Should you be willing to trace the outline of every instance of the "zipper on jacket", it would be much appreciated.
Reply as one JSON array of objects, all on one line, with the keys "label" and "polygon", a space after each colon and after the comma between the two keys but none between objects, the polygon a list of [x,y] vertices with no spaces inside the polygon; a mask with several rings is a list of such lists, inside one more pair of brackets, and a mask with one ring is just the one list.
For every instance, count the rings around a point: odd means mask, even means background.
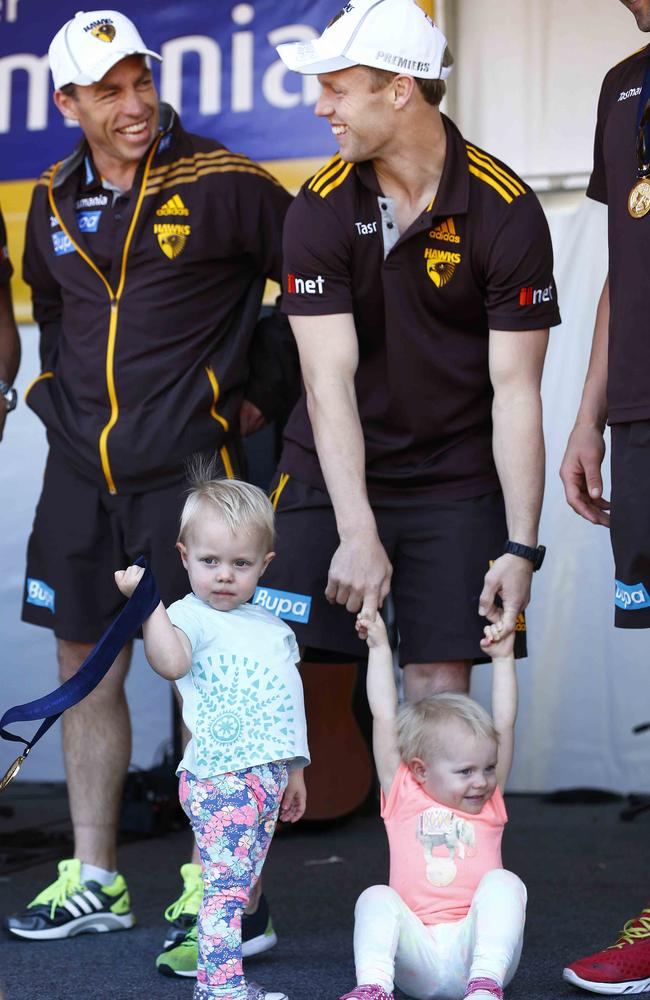
[{"label": "zipper on jacket", "polygon": [[99,442],[100,462],[109,493],[114,496],[118,493],[112,474],[108,450],[108,437],[119,416],[119,406],[115,384],[114,360],[120,302],[126,279],[126,265],[130,247],[143,200],[151,163],[163,134],[160,134],[154,142],[148,154],[142,177],[140,189],[124,243],[118,287],[115,291],[94,262],[79,245],[64,224],[55,202],[53,191],[54,178],[62,163],[57,164],[53,170],[48,187],[48,198],[51,209],[61,227],[82,259],[86,262],[101,280],[108,294],[110,302],[110,314],[105,367],[106,383],[110,406],[110,416],[100,435]]}]

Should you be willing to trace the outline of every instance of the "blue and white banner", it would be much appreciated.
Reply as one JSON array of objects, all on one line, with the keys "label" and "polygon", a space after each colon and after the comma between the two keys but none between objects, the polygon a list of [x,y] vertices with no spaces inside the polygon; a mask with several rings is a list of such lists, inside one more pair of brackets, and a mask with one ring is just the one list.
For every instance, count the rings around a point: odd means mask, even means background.
[{"label": "blue and white banner", "polygon": [[[215,137],[233,150],[263,161],[325,156],[336,151],[328,127],[312,113],[319,89],[315,77],[301,77],[286,70],[274,48],[282,42],[306,40],[317,36],[338,8],[339,0],[297,0],[206,3],[202,0],[151,3],[144,0],[130,0],[127,5],[115,4],[135,22],[147,46],[163,55],[162,65],[153,67],[161,97],[177,110],[187,130]],[[47,51],[52,36],[81,6],[78,0],[53,4],[47,0],[4,0],[0,4],[0,181],[34,178],[74,147],[80,129],[66,125],[53,103]]]}]

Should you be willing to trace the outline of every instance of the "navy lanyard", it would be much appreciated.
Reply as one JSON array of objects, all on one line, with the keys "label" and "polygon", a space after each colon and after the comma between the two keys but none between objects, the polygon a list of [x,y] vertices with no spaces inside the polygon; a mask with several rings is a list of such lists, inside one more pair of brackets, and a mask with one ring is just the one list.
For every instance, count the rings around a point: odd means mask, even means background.
[{"label": "navy lanyard", "polygon": [[[645,112],[650,100],[650,55],[647,60],[643,84],[637,107],[636,128],[635,134],[638,138]],[[643,126],[644,142],[646,154],[646,158],[650,158],[650,115],[649,113]],[[648,171],[643,171],[641,162],[639,164],[639,174],[641,175]]]},{"label": "navy lanyard", "polygon": [[[161,600],[152,571],[140,556],[134,563],[145,568],[145,572],[132,596],[86,658],[76,674],[55,690],[44,696],[28,703],[10,708],[0,717],[0,738],[9,741],[23,743],[25,748],[0,782],[0,792],[5,788],[33,747],[57,720],[64,711],[78,703],[95,688],[106,674],[122,648],[135,637],[142,624],[153,612]],[[44,720],[30,741],[6,730],[5,726],[17,722],[40,720]]]}]

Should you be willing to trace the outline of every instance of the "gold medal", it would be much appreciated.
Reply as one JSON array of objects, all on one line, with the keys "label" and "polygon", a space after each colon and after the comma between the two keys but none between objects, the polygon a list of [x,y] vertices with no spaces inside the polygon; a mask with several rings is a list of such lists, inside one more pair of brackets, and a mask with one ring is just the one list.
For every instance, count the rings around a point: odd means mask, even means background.
[{"label": "gold medal", "polygon": [[0,793],[5,790],[14,777],[16,776],[27,756],[28,750],[19,756],[10,766],[4,776],[0,781]]},{"label": "gold medal", "polygon": [[628,210],[630,215],[634,218],[641,218],[650,212],[650,179],[643,177],[636,181],[631,190],[628,199]]}]

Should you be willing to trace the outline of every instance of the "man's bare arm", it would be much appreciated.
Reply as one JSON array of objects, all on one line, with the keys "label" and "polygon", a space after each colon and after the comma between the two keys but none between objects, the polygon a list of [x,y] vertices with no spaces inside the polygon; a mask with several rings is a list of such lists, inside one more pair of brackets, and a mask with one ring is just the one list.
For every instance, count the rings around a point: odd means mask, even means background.
[{"label": "man's bare arm", "polygon": [[607,402],[606,398],[608,362],[609,298],[609,283],[606,279],[599,301],[592,343],[591,355],[580,405],[575,424],[570,436],[560,470],[567,501],[574,511],[592,523],[609,526],[609,501],[602,497],[601,465],[605,454],[605,446],[603,434],[607,418]]},{"label": "man's bare arm", "polygon": [[358,410],[354,380],[358,364],[358,342],[352,314],[339,314],[314,317],[289,317],[299,349],[301,368],[307,396],[307,404],[322,472],[334,508],[340,544],[331,562],[326,593],[328,600],[345,605],[350,612],[363,611],[364,617],[372,619],[389,591],[392,567],[378,536],[374,517],[368,500],[365,476],[365,446]]},{"label": "man's bare arm", "polygon": [[[0,379],[10,385],[14,382],[20,362],[21,352],[19,336],[14,317],[11,294],[10,284],[0,284]],[[4,397],[0,393],[0,441],[2,438],[7,412]]]},{"label": "man's bare arm", "polygon": [[[504,497],[509,538],[516,542],[533,547],[537,545],[537,535],[544,487],[545,463],[540,385],[548,338],[548,329],[528,331],[491,331],[489,356],[490,376],[494,391],[493,412],[493,453]],[[492,620],[502,619],[504,637],[514,629],[518,613],[526,607],[530,598],[532,564],[526,559],[512,555],[503,555],[496,559],[486,576],[478,610]],[[496,596],[501,598],[502,610],[497,605]]]}]

